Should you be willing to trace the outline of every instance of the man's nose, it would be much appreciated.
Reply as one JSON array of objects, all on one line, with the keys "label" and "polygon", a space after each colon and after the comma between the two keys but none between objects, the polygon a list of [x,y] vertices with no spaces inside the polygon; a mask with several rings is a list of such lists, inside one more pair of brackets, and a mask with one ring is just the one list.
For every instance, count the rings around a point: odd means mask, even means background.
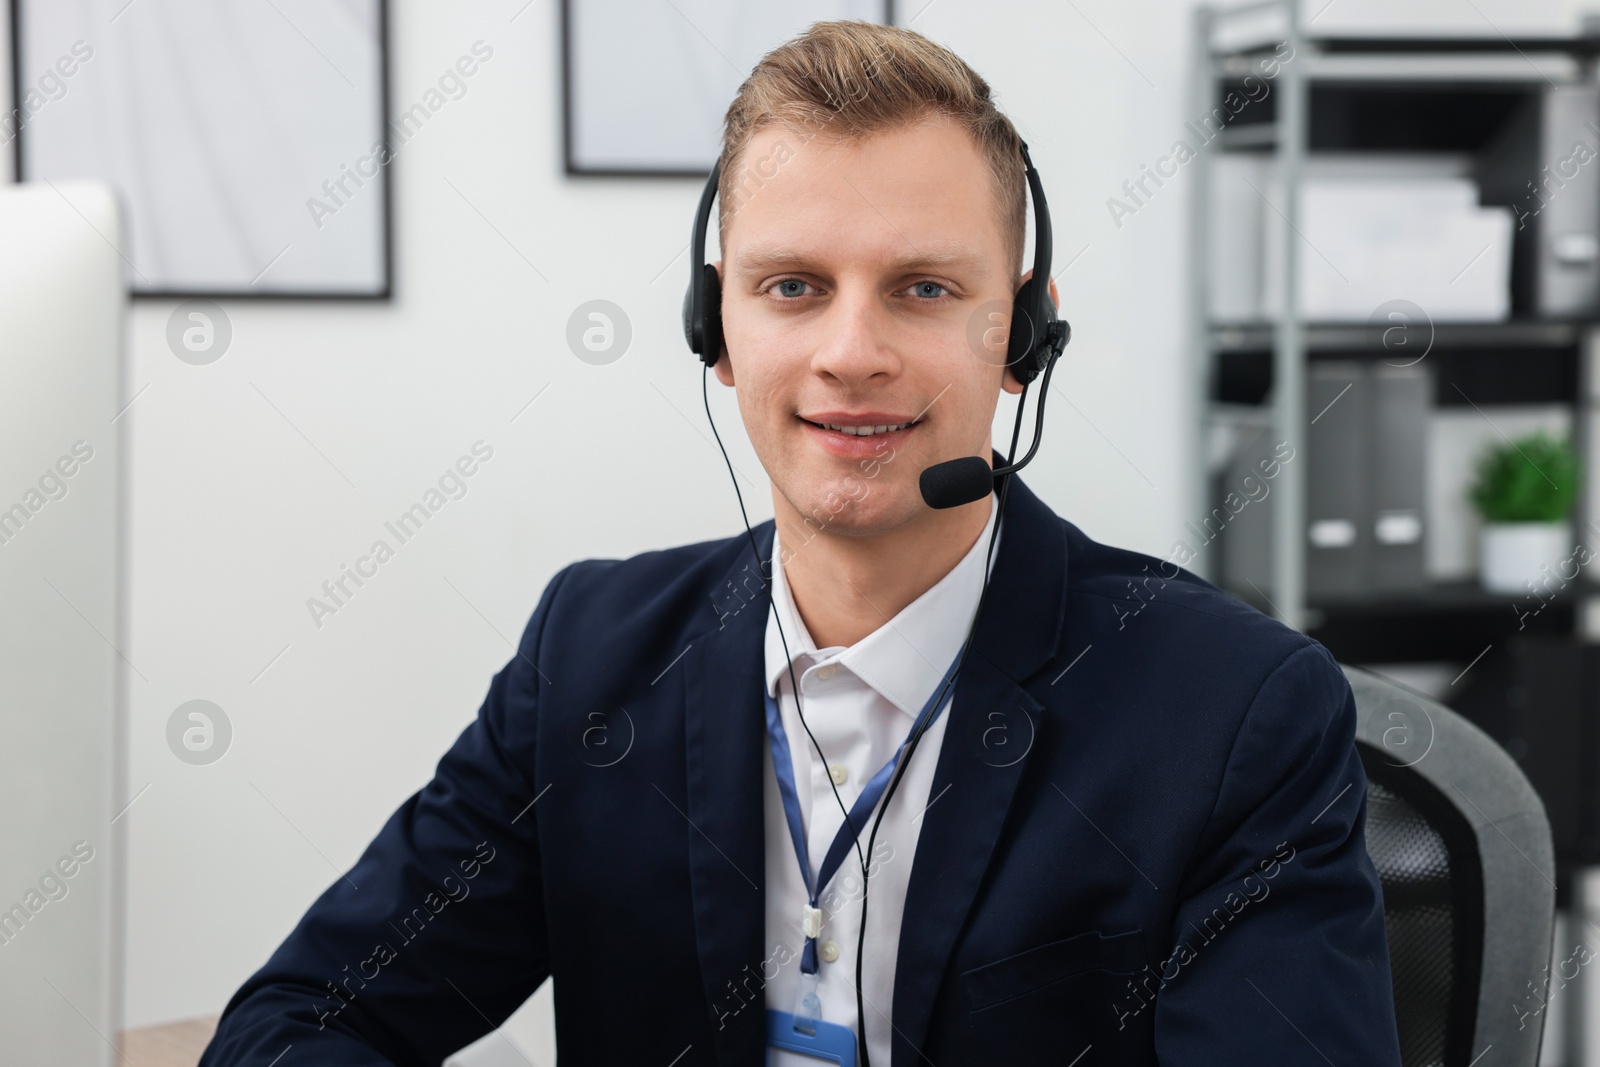
[{"label": "man's nose", "polygon": [[881,295],[865,287],[841,286],[820,321],[821,336],[812,361],[812,373],[834,378],[847,387],[858,387],[874,379],[889,380],[901,373],[901,360],[898,354],[897,332],[900,328]]}]

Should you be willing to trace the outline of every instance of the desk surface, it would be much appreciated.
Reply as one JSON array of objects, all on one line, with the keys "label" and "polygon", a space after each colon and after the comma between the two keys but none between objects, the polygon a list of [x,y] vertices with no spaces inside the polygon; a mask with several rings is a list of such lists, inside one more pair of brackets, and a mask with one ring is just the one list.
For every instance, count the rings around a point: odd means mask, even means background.
[{"label": "desk surface", "polygon": [[159,1026],[127,1031],[122,1033],[122,1064],[126,1067],[195,1067],[201,1055],[215,1030],[219,1016],[212,1015]]}]

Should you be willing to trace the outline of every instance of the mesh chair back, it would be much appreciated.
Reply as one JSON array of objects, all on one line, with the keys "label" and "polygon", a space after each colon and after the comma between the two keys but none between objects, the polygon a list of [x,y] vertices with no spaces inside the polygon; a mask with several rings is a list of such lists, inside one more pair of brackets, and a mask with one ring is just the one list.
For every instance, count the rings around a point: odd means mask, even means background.
[{"label": "mesh chair back", "polygon": [[1551,959],[1555,897],[1554,848],[1543,804],[1512,758],[1480,729],[1441,704],[1410,689],[1357,668],[1344,667],[1358,710],[1357,744],[1368,779],[1366,826],[1367,848],[1382,881],[1397,1023],[1404,1067],[1466,1067],[1492,1045],[1496,1065],[1536,1067],[1544,1017],[1541,1000],[1530,1000],[1530,988],[1539,988]]}]

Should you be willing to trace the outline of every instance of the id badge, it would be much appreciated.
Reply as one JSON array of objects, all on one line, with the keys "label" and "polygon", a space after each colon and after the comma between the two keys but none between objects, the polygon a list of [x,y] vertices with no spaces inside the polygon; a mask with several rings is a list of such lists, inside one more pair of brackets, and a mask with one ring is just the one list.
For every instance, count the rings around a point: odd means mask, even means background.
[{"label": "id badge", "polygon": [[775,1048],[846,1067],[855,1067],[857,1048],[856,1035],[847,1027],[818,1020],[806,1020],[806,1026],[815,1032],[808,1033],[798,1027],[796,1015],[770,1008],[767,1012],[767,1040],[770,1062],[770,1050]]}]

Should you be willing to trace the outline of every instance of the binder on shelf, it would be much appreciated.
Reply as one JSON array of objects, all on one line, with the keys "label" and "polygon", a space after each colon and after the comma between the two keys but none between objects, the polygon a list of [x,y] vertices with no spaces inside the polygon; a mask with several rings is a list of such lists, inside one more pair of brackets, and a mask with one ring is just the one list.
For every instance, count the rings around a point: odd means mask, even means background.
[{"label": "binder on shelf", "polygon": [[1369,568],[1371,529],[1369,505],[1369,411],[1371,404],[1371,376],[1364,362],[1355,360],[1313,360],[1307,367],[1307,467],[1305,564],[1307,598],[1344,598],[1364,596],[1370,589]]},{"label": "binder on shelf", "polygon": [[[1274,470],[1273,437],[1259,425],[1231,426],[1235,444],[1233,455],[1220,473],[1209,480],[1209,500],[1223,504],[1198,524],[1190,523],[1188,529],[1204,544],[1216,539],[1220,545],[1221,585],[1246,598],[1258,601],[1266,594],[1271,582],[1272,515],[1278,498],[1272,480],[1265,477],[1265,471]],[[1228,493],[1237,494],[1235,500],[1248,501],[1233,515],[1227,507]]]},{"label": "binder on shelf", "polygon": [[1425,363],[1399,367],[1381,362],[1370,366],[1371,382],[1369,481],[1370,499],[1370,589],[1379,593],[1421,589],[1426,583],[1424,549],[1425,544],[1427,455],[1434,386],[1431,368]]},{"label": "binder on shelf", "polygon": [[1591,316],[1600,310],[1600,158],[1600,87],[1587,84],[1554,86],[1527,97],[1498,135],[1479,155],[1479,178],[1485,204],[1505,204],[1515,217],[1512,307],[1516,315],[1558,318]]},{"label": "binder on shelf", "polygon": [[[1428,365],[1394,366],[1377,360],[1313,360],[1307,365],[1307,424],[1298,439],[1306,466],[1305,589],[1308,600],[1345,601],[1424,588],[1428,582],[1426,566],[1428,438],[1434,391],[1433,371]],[[1255,601],[1271,595],[1271,496],[1235,515],[1222,536],[1222,585]],[[1241,444],[1214,493],[1238,488],[1271,450],[1271,434],[1259,433]]]}]

